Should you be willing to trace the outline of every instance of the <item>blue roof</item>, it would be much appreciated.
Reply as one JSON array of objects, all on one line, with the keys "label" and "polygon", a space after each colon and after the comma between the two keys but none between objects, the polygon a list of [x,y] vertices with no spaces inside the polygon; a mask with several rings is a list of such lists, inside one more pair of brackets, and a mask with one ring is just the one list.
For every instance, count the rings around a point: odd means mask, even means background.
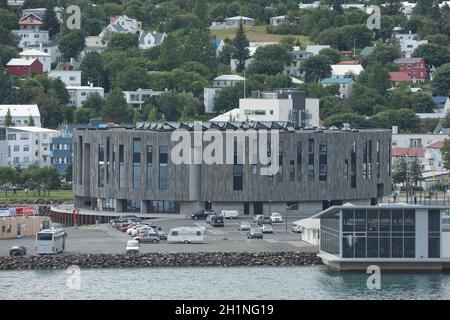
[{"label": "blue roof", "polygon": [[222,39],[216,38],[213,40],[215,47],[216,45],[216,49],[219,49],[223,41]]},{"label": "blue roof", "polygon": [[322,79],[321,82],[323,84],[349,84],[353,82],[354,82],[352,78],[324,78],[326,79]]},{"label": "blue roof", "polygon": [[360,55],[363,56],[369,56],[373,53],[374,47],[366,47],[361,51]]},{"label": "blue roof", "polygon": [[448,98],[447,96],[433,96],[431,97],[434,102],[435,103],[437,108],[444,108],[446,102]]}]

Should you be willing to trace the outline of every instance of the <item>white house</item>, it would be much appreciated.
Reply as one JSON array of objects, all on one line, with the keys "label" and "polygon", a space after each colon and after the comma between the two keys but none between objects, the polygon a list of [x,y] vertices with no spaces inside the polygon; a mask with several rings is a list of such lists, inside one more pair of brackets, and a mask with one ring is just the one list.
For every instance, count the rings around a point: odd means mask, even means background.
[{"label": "white house", "polygon": [[270,18],[270,25],[275,26],[286,24],[288,21],[286,16],[284,14],[283,16],[279,16],[273,17]]},{"label": "white house", "polygon": [[253,26],[255,22],[255,19],[250,18],[242,16],[234,16],[236,17],[232,17],[224,19],[224,22],[218,21],[213,21],[210,28],[213,30],[225,29],[232,28],[238,28],[240,24],[241,20],[244,28]]},{"label": "white house", "polygon": [[18,47],[23,49],[24,48],[30,46],[39,46],[40,43],[45,44],[49,42],[50,41],[49,36],[48,30],[23,29],[19,29],[21,30],[12,30],[12,33],[16,34],[19,38],[19,40]]},{"label": "white house", "polygon": [[52,70],[48,72],[48,77],[57,78],[61,79],[64,82],[66,86],[81,86],[81,71],[75,70]]},{"label": "white house", "polygon": [[115,33],[127,33],[138,34],[142,27],[142,23],[138,21],[125,15],[120,16],[114,16],[110,17],[110,24],[105,28],[102,31],[98,36],[102,38],[107,38],[111,37]]},{"label": "white house", "polygon": [[404,34],[398,33],[400,34],[394,34],[394,38],[398,43],[400,47],[400,49],[402,53],[405,58],[411,58],[413,53],[415,49],[421,45],[426,44],[429,42],[426,40],[418,40],[417,34],[407,33],[408,34]]},{"label": "white house", "polygon": [[124,96],[126,101],[129,105],[129,106],[134,108],[141,109],[144,104],[145,104],[146,100],[150,98],[155,96],[159,96],[166,91],[155,91],[152,89],[137,89],[139,90],[131,91],[123,91]]},{"label": "white house", "polygon": [[305,75],[300,71],[301,62],[306,59],[314,55],[310,52],[302,50],[298,47],[293,47],[293,51],[289,52],[290,56],[290,61],[284,65],[284,72],[289,75],[295,77],[301,77]]},{"label": "white house", "polygon": [[42,51],[35,49],[25,49],[25,50],[19,53],[19,55],[23,58],[27,60],[32,60],[37,59],[42,63],[43,67],[43,71],[46,72],[50,71],[51,67],[51,55],[50,53],[46,53]]},{"label": "white house", "polygon": [[305,4],[301,2],[299,4],[299,9],[316,9],[320,7],[321,7],[321,5],[320,1],[315,1],[311,3],[305,3]]},{"label": "white house", "polygon": [[445,171],[445,170],[443,162],[441,150],[444,144],[444,140],[439,140],[426,146],[425,158],[427,162],[426,164],[425,171],[441,172]]},{"label": "white house", "polygon": [[50,60],[52,64],[57,62],[61,62],[63,58],[58,46],[56,43],[49,42],[47,43],[40,43],[36,45],[31,45],[26,47],[24,50],[30,49],[34,49],[50,54]]},{"label": "white house", "polygon": [[306,47],[306,51],[311,53],[314,56],[319,54],[321,50],[326,49],[328,49],[332,47],[329,45],[309,45]]},{"label": "white house", "polygon": [[32,164],[37,164],[41,166],[46,166],[50,165],[51,154],[50,145],[51,139],[59,134],[58,130],[54,130],[33,126],[16,126],[7,128],[8,152],[8,163],[10,166],[14,166],[18,165],[22,167],[26,167]]},{"label": "white house", "polygon": [[[210,120],[211,121],[290,121],[295,121],[295,112],[300,113],[299,122],[304,126],[308,126],[319,127],[319,99],[310,98],[306,98],[302,92],[294,91],[275,91],[273,92],[253,92],[252,97],[239,99],[239,107],[218,116]],[[298,111],[303,108],[304,112]]]},{"label": "white house", "polygon": [[18,126],[28,125],[28,121],[31,115],[33,119],[35,127],[41,127],[41,118],[39,110],[37,104],[33,104],[29,105],[0,105],[0,125],[4,125],[5,117],[9,109],[13,122]]},{"label": "white house", "polygon": [[100,87],[95,87],[91,84],[90,86],[66,86],[67,91],[68,90],[70,97],[69,106],[77,108],[82,107],[85,103],[88,97],[93,94],[97,93],[102,97],[104,97],[104,88]]},{"label": "white house", "polygon": [[351,97],[353,92],[353,88],[354,82],[353,78],[347,78],[343,77],[345,78],[326,78],[321,80],[321,84],[325,86],[338,85],[339,85],[339,95],[340,99],[347,99]]},{"label": "white house", "polygon": [[336,65],[331,65],[331,74],[332,78],[347,78],[352,75],[357,77],[362,71],[364,71],[363,67],[359,64],[358,65],[346,64],[338,64]]},{"label": "white house", "polygon": [[147,49],[160,45],[163,41],[165,37],[166,33],[156,32],[157,31],[150,32],[141,30],[139,33],[139,48],[142,49]]},{"label": "white house", "polygon": [[246,79],[238,75],[222,75],[214,78],[212,87],[204,87],[204,104],[206,113],[213,113],[214,107],[214,100],[218,93],[223,87],[234,86],[238,82]]},{"label": "white house", "polygon": [[315,245],[319,245],[320,243],[320,219],[314,218],[309,218],[300,220],[294,222],[294,224],[299,226],[302,228],[301,239],[301,240],[309,243]]},{"label": "white house", "polygon": [[80,58],[81,60],[85,57],[87,53],[94,52],[101,53],[106,49],[107,45],[106,41],[99,36],[87,36],[85,39],[85,46],[84,50],[80,53]]}]

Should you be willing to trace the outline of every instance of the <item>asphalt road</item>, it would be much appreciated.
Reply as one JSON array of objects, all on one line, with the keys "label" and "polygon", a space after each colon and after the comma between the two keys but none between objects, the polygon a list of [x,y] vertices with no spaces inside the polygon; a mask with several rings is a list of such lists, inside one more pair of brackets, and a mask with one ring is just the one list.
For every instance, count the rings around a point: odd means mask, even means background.
[{"label": "asphalt road", "polygon": [[[205,227],[207,231],[207,243],[197,244],[176,244],[163,241],[156,244],[146,243],[141,245],[141,252],[145,253],[154,252],[261,252],[285,251],[317,252],[317,247],[300,240],[300,234],[291,232],[291,221],[288,221],[288,233],[284,223],[274,225],[274,234],[264,234],[264,239],[257,239],[247,240],[246,232],[237,230],[241,221],[247,221],[256,226],[253,222],[252,217],[233,220],[225,220],[225,228],[213,228],[203,220],[193,220],[182,216],[176,219],[154,219],[150,221],[168,233],[170,228],[184,226],[198,226]],[[76,228],[66,228],[67,236],[65,254],[76,253],[96,254],[101,253],[124,253],[126,243],[131,237],[107,224],[95,226],[84,226]],[[21,238],[0,240],[0,255],[8,255],[10,247],[14,245],[24,245],[27,249],[28,254],[35,254],[35,237],[25,237]]]}]

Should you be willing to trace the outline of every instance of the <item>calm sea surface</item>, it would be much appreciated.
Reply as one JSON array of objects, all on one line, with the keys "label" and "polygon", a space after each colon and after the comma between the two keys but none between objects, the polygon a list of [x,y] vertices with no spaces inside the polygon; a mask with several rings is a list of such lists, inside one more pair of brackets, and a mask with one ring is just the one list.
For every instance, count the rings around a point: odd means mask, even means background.
[{"label": "calm sea surface", "polygon": [[69,275],[66,270],[40,271],[0,271],[0,298],[5,299],[77,299],[204,299],[277,299],[450,299],[450,274],[411,274],[387,273],[381,275],[381,290],[369,290],[366,284],[368,275],[364,273],[340,273],[328,270],[323,266],[312,266],[310,267],[285,267],[181,268],[109,269],[81,269],[78,283],[76,274]]}]

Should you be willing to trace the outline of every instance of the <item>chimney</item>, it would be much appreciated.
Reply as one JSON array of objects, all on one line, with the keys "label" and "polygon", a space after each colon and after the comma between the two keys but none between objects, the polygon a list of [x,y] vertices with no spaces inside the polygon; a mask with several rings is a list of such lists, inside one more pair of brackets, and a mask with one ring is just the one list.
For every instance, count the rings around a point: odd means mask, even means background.
[{"label": "chimney", "polygon": [[392,126],[392,134],[398,134],[398,126]]},{"label": "chimney", "polygon": [[41,41],[39,44],[39,51],[42,51],[43,49],[43,45]]}]

